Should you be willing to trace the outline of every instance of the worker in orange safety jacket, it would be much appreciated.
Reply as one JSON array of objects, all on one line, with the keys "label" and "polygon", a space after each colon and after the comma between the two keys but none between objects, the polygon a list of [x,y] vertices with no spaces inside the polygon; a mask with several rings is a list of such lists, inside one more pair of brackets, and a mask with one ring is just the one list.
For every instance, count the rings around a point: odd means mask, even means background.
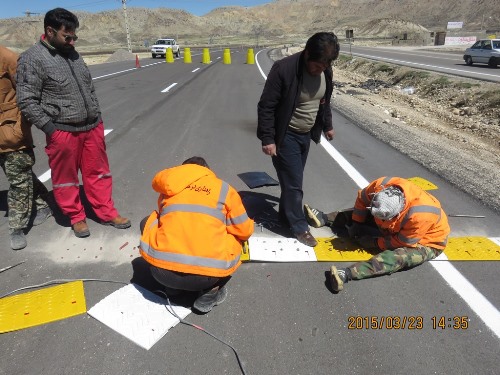
[{"label": "worker in orange safety jacket", "polygon": [[200,312],[205,313],[224,301],[227,295],[226,283],[241,264],[240,257],[242,250],[242,243],[250,237],[254,229],[254,222],[248,217],[238,192],[228,184],[218,178],[209,168],[205,160],[200,157],[193,157],[184,161],[182,165],[167,169],[157,173],[152,182],[153,189],[159,193],[158,208],[141,222],[141,231],[140,254],[151,265],[150,269],[153,277],[166,287],[167,293],[171,295],[184,291],[200,292],[199,296],[194,302],[193,307]]},{"label": "worker in orange safety jacket", "polygon": [[[447,216],[436,198],[409,180],[397,177],[379,177],[363,189],[359,190],[353,210],[347,210],[343,212],[334,212],[326,214],[305,204],[304,208],[309,224],[316,227],[328,225],[333,227],[340,222],[344,221],[350,237],[357,241],[364,248],[370,248],[382,251],[366,262],[359,262],[346,268],[337,268],[332,266],[330,272],[333,291],[339,291],[343,289],[343,284],[351,280],[356,280],[393,273],[403,269],[413,268],[440,255],[445,248],[450,231]],[[340,213],[344,218],[339,220]]]}]

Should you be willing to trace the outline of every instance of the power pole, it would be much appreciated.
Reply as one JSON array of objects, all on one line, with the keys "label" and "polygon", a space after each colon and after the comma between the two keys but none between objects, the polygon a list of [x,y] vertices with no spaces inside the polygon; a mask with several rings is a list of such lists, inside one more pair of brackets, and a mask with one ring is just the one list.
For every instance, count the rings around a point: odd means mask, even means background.
[{"label": "power pole", "polygon": [[128,20],[126,8],[126,1],[128,0],[121,0],[122,2],[123,9],[124,13],[126,30],[127,41],[128,51],[131,52],[132,52],[130,34]]}]

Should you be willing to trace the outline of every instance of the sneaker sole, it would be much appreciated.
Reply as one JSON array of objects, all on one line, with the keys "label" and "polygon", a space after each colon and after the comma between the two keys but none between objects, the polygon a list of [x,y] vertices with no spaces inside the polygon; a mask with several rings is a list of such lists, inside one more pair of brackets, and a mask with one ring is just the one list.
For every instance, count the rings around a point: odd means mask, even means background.
[{"label": "sneaker sole", "polygon": [[343,282],[340,278],[338,274],[337,269],[335,266],[332,266],[330,272],[331,276],[331,280],[332,288],[334,291],[338,292],[343,290]]},{"label": "sneaker sole", "polygon": [[214,307],[224,302],[227,297],[228,293],[226,288],[224,286],[217,295],[216,299],[213,304],[208,304],[204,305],[200,303],[195,300],[194,305],[193,303],[193,308],[202,313],[206,313],[210,312],[213,308]]},{"label": "sneaker sole", "polygon": [[316,217],[310,208],[306,203],[304,206],[304,208],[306,212],[306,218],[309,224],[314,227],[317,228],[321,227],[322,226],[320,222]]},{"label": "sneaker sole", "polygon": [[82,232],[76,232],[74,231],[75,236],[79,238],[83,238],[91,236],[90,235],[90,231]]},{"label": "sneaker sole", "polygon": [[123,224],[114,224],[110,222],[105,222],[104,225],[112,226],[117,229],[126,229],[131,227],[131,222],[130,222]]}]

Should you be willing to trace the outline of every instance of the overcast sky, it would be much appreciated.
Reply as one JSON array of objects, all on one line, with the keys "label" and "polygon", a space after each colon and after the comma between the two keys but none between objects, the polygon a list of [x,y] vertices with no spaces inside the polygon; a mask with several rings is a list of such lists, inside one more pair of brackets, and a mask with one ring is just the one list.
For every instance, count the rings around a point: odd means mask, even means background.
[{"label": "overcast sky", "polygon": [[[72,11],[80,11],[97,12],[107,10],[122,9],[122,0],[42,0],[2,0],[2,3],[8,2],[8,6],[2,5],[0,12],[0,18],[25,17],[25,12],[29,12],[45,14],[48,10],[58,7],[62,7]],[[182,9],[192,14],[199,16],[203,15],[216,8],[224,6],[236,5],[249,7],[272,2],[271,0],[166,0],[126,0],[126,4],[127,8],[134,7],[157,8],[161,7],[168,8]]]}]

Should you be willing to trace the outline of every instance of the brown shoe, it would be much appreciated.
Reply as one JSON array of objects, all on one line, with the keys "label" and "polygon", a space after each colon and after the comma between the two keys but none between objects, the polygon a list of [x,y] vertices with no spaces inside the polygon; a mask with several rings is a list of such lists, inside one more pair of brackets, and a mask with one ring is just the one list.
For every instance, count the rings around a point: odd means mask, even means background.
[{"label": "brown shoe", "polygon": [[90,233],[88,225],[87,225],[85,220],[82,220],[72,225],[72,226],[75,236],[81,238],[90,236]]},{"label": "brown shoe", "polygon": [[111,220],[112,221],[103,222],[104,225],[110,225],[118,229],[126,229],[130,227],[131,225],[130,219],[122,217],[119,214],[118,216]]},{"label": "brown shoe", "polygon": [[307,246],[314,247],[317,245],[317,241],[316,240],[309,231],[307,231],[305,232],[300,234],[296,234],[296,237],[298,241]]}]

